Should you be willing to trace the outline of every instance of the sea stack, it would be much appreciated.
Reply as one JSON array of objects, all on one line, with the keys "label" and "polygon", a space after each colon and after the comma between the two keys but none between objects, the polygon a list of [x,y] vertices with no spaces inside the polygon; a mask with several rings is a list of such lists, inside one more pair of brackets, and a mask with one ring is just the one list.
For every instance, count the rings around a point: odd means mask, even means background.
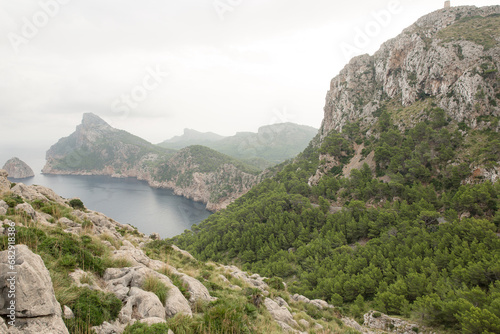
[{"label": "sea stack", "polygon": [[7,161],[3,167],[3,169],[7,171],[9,177],[21,179],[24,178],[34,177],[34,173],[32,169],[24,162],[18,158],[16,157],[15,157]]}]

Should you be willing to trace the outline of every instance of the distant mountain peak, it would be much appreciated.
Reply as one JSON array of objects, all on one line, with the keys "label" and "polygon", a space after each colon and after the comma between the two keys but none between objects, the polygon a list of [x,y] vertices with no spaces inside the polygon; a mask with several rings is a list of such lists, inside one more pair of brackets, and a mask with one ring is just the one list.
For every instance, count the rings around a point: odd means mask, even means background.
[{"label": "distant mountain peak", "polygon": [[101,118],[95,114],[93,113],[84,113],[83,115],[82,124],[83,126],[88,128],[92,127],[96,127],[103,128],[101,127],[111,128],[111,126]]}]

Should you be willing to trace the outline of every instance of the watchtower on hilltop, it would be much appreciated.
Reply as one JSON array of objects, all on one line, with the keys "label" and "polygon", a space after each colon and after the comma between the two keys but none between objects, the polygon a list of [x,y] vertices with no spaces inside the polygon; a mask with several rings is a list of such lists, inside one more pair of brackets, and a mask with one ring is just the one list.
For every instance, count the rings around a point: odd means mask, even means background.
[{"label": "watchtower on hilltop", "polygon": [[452,1],[448,0],[444,2],[444,6],[445,10],[446,8],[450,8],[451,6],[451,2]]}]

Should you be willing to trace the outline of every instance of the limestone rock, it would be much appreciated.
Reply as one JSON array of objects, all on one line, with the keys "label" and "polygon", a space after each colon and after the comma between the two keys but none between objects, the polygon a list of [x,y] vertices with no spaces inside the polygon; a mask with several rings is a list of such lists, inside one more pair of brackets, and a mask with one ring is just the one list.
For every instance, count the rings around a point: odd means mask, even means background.
[{"label": "limestone rock", "polygon": [[1,169],[0,172],[0,195],[2,195],[10,191],[11,186],[11,182],[7,179],[8,174],[5,170]]},{"label": "limestone rock", "polygon": [[113,292],[118,298],[125,300],[131,287],[141,287],[145,279],[148,275],[152,275],[156,277],[169,288],[165,304],[166,317],[171,317],[178,313],[193,315],[189,303],[185,298],[180,291],[171,281],[168,277],[146,267],[133,267],[129,268],[108,268],[105,272],[103,277],[109,290]]},{"label": "limestone rock", "polygon": [[143,323],[144,323],[150,326],[151,325],[159,323],[166,323],[166,321],[164,318],[154,317],[151,317],[147,318],[139,319],[138,322]]},{"label": "limestone rock", "polygon": [[69,334],[69,333],[60,315],[48,315],[50,316],[45,316],[33,318],[16,318],[16,327],[10,327],[8,331],[1,333],[16,334]]},{"label": "limestone rock", "polygon": [[15,208],[15,210],[19,212],[23,212],[30,218],[34,221],[36,221],[36,216],[37,218],[36,212],[32,206],[30,204],[26,203],[20,203],[22,204],[18,204]]},{"label": "limestone rock", "polygon": [[7,161],[3,167],[3,169],[7,171],[10,177],[19,179],[33,177],[34,173],[32,169],[24,162],[18,158],[14,157]]},{"label": "limestone rock", "polygon": [[279,323],[283,323],[289,326],[295,327],[299,327],[298,326],[297,322],[293,319],[293,317],[289,310],[285,307],[280,307],[276,302],[269,298],[265,298],[264,303],[265,306],[275,321]]},{"label": "limestone rock", "polygon": [[124,330],[126,326],[126,324],[120,324],[118,320],[115,321],[111,323],[104,321],[100,326],[96,326],[92,327],[92,331],[93,329],[96,334],[118,334],[123,333]]},{"label": "limestone rock", "polygon": [[150,317],[165,319],[165,308],[157,296],[151,292],[144,291],[136,287],[132,287],[129,291],[128,297],[124,306],[120,312],[119,316],[121,323],[129,323],[133,319],[139,320],[145,318],[152,318]]},{"label": "limestone rock", "polygon": [[21,292],[16,294],[16,317],[21,318],[36,317],[54,315],[61,315],[61,310],[60,305],[56,300],[49,272],[45,266],[40,256],[35,254],[25,245],[15,245],[16,255],[15,266],[14,271],[10,269],[7,261],[8,251],[4,251],[0,253],[0,315],[7,315],[7,303],[11,300],[7,298],[7,293],[9,289],[7,283],[7,279],[11,277],[8,273],[13,271],[17,272],[16,279],[16,291]]},{"label": "limestone rock", "polygon": [[5,201],[1,200],[0,201],[0,215],[4,215],[6,214],[9,207]]},{"label": "limestone rock", "polygon": [[390,317],[384,314],[380,313],[380,316],[376,317],[372,316],[378,312],[370,311],[364,315],[364,325],[370,328],[383,330],[400,334],[411,334],[416,332],[413,328],[418,328],[422,331],[422,328],[416,324],[405,321],[401,319]]},{"label": "limestone rock", "polygon": [[8,315],[7,307],[10,302],[8,295],[10,287],[7,280],[13,276],[8,272],[15,272],[16,283],[15,287],[16,293],[16,305],[15,309],[16,321],[16,329],[10,328],[8,333],[41,333],[45,334],[54,333],[68,333],[61,316],[61,308],[55,297],[51,277],[40,256],[35,254],[25,245],[15,245],[16,256],[14,269],[10,268],[8,262],[8,251],[0,252],[0,315]]},{"label": "limestone rock", "polygon": [[173,250],[178,252],[180,253],[184,256],[189,258],[193,260],[196,260],[190,253],[181,249],[174,245],[171,246]]},{"label": "limestone rock", "polygon": [[211,297],[208,290],[201,282],[194,278],[188,275],[184,274],[178,274],[179,277],[186,285],[190,294],[189,302],[194,303],[199,300],[207,302],[214,301],[218,298]]},{"label": "limestone rock", "polygon": [[242,280],[251,286],[257,288],[263,292],[267,292],[268,289],[269,291],[269,286],[266,284],[264,280],[265,278],[261,277],[257,274],[255,274],[250,277],[247,273],[242,271],[238,268],[235,266],[221,266],[226,270],[230,271],[230,275],[236,278],[238,278]]},{"label": "limestone rock", "polygon": [[[495,73],[491,78],[478,69],[478,64],[485,63],[484,59],[490,59],[488,66],[495,68],[500,61],[498,49],[500,39],[496,38],[496,46],[489,49],[460,37],[451,42],[444,42],[438,36],[439,31],[454,24],[460,19],[475,17],[485,17],[500,13],[500,6],[491,6],[478,8],[474,6],[460,6],[436,11],[421,18],[395,38],[385,42],[373,56],[365,55],[354,57],[332,81],[326,99],[324,119],[320,131],[322,139],[333,129],[340,131],[347,122],[354,122],[358,120],[367,125],[373,124],[376,120],[375,112],[381,107],[384,101],[393,100],[405,107],[411,105],[424,96],[432,96],[439,107],[443,108],[449,117],[458,122],[464,122],[473,128],[477,126],[477,117],[481,115],[500,115],[500,106],[488,104],[488,100],[496,100]],[[397,124],[402,130],[415,124],[427,116],[422,113],[415,112],[403,122]]]},{"label": "limestone rock", "polygon": [[306,320],[304,319],[300,319],[298,322],[300,325],[306,328],[309,328],[310,327],[310,323]]},{"label": "limestone rock", "polygon": [[63,315],[65,319],[70,319],[74,318],[74,314],[73,312],[68,306],[64,305],[63,310]]}]

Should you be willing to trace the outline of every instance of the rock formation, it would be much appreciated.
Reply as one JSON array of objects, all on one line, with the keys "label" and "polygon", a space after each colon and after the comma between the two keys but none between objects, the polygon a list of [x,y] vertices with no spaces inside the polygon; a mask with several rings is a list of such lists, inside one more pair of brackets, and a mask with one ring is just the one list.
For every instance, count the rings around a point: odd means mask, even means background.
[{"label": "rock formation", "polygon": [[[5,316],[11,315],[15,317],[14,325],[6,333],[16,334],[23,333],[63,334],[69,333],[62,319],[62,313],[60,304],[56,300],[49,272],[40,256],[35,254],[26,245],[16,245],[13,250],[9,249],[0,253],[0,315]],[[15,254],[15,265],[10,266],[8,260],[12,254]],[[9,311],[12,301],[16,302],[14,303],[13,312]],[[14,281],[10,280],[14,277]]]},{"label": "rock formation", "polygon": [[[464,122],[472,127],[477,126],[477,117],[483,115],[500,115],[500,104],[498,104],[498,89],[495,84],[500,65],[499,36],[482,36],[492,44],[484,44],[483,40],[471,38],[463,32],[468,29],[465,21],[470,18],[487,17],[488,23],[497,26],[500,21],[494,14],[500,14],[500,6],[481,7],[465,6],[439,10],[421,18],[395,38],[388,41],[372,56],[364,55],[353,58],[332,81],[326,99],[324,119],[320,131],[321,136],[326,136],[330,130],[341,130],[347,122],[360,120],[367,125],[375,122],[378,109],[384,106],[384,101],[391,101],[403,107],[409,106],[428,97],[434,97],[438,106],[444,109],[451,118],[459,122]],[[408,119],[401,119],[399,124],[402,129],[417,123],[422,114],[413,112]]]},{"label": "rock formation", "polygon": [[16,157],[15,157],[8,160],[3,167],[4,170],[6,170],[10,177],[20,179],[32,177],[34,176],[34,173],[32,169],[24,162],[18,158]]},{"label": "rock formation", "polygon": [[7,171],[6,171],[2,169],[0,171],[0,196],[10,191],[11,187],[11,182],[7,179],[8,175]]}]

